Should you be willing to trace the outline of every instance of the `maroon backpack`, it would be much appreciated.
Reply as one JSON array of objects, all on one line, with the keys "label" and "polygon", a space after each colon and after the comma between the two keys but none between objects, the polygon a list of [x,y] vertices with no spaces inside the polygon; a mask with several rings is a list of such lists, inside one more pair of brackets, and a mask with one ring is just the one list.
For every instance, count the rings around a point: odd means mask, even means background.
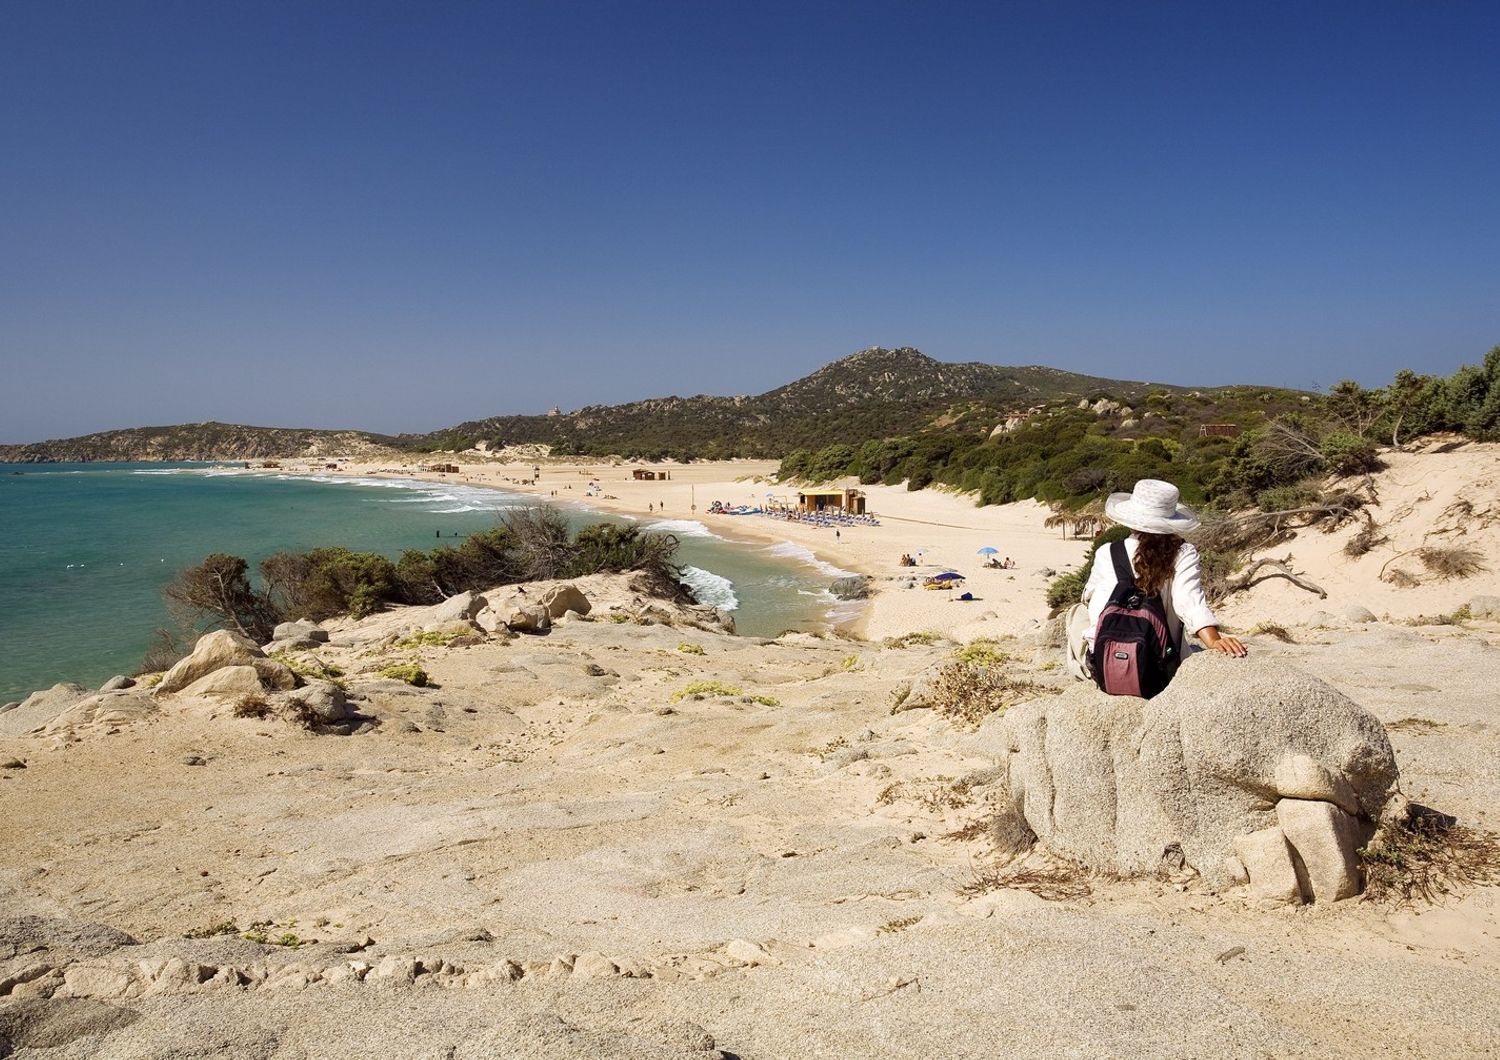
[{"label": "maroon backpack", "polygon": [[1096,685],[1107,694],[1152,698],[1166,688],[1181,661],[1179,648],[1170,633],[1165,606],[1160,594],[1147,593],[1137,586],[1124,541],[1115,541],[1109,549],[1118,582],[1099,620],[1090,661]]}]

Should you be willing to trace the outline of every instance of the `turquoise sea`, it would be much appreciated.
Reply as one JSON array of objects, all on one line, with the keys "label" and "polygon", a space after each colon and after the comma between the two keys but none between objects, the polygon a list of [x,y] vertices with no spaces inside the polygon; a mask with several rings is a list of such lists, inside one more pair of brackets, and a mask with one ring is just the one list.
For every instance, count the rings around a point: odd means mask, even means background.
[{"label": "turquoise sea", "polygon": [[[215,551],[241,555],[253,564],[280,549],[341,545],[396,556],[406,548],[427,548],[494,525],[500,511],[536,502],[528,497],[456,483],[244,472],[230,466],[138,464],[0,465],[0,704],[66,679],[91,686],[138,666],[154,628],[170,624],[160,592],[178,570]],[[703,601],[731,609],[742,635],[769,635],[827,624],[836,605],[825,589],[838,573],[795,546],[764,546],[727,542],[696,521],[670,521],[646,525],[678,534],[689,581]],[[576,523],[604,520],[604,515],[573,509],[568,516]]]}]

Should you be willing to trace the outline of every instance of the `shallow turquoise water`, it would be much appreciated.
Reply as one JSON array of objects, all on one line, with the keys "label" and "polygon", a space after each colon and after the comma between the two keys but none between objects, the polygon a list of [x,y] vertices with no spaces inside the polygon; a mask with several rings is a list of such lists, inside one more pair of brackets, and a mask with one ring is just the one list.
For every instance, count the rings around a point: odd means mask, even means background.
[{"label": "shallow turquoise water", "polygon": [[[420,548],[490,527],[504,509],[529,502],[525,497],[459,484],[233,473],[203,465],[57,464],[0,467],[0,703],[66,679],[91,685],[137,666],[155,627],[170,624],[160,593],[176,572],[215,551],[243,556],[252,564],[281,549],[339,545],[396,556],[406,548]],[[721,541],[699,523],[650,524],[679,534],[690,580],[705,601],[731,607],[741,634],[767,635],[826,623],[832,602],[826,591],[832,572],[782,550]],[[571,511],[574,522],[599,521],[605,516]]]}]

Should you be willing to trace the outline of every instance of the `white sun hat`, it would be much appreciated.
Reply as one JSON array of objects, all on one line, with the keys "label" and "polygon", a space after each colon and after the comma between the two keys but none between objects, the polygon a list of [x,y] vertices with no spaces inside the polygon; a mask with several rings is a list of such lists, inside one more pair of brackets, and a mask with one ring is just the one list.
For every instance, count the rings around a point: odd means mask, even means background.
[{"label": "white sun hat", "polygon": [[1132,493],[1112,493],[1105,504],[1105,513],[1111,519],[1137,531],[1158,534],[1182,534],[1191,532],[1201,526],[1200,519],[1193,511],[1180,503],[1180,491],[1175,485],[1161,480],[1143,479],[1136,483]]}]

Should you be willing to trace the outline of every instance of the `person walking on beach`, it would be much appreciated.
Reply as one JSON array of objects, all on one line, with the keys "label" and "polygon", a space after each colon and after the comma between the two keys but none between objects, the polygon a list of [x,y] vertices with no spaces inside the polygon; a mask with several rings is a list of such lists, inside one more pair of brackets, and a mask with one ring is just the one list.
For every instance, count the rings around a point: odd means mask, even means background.
[{"label": "person walking on beach", "polygon": [[1104,507],[1108,518],[1134,531],[1125,541],[1098,549],[1081,600],[1066,613],[1068,671],[1080,680],[1094,679],[1090,660],[1101,618],[1119,581],[1113,554],[1114,547],[1122,547],[1135,583],[1148,596],[1158,596],[1165,610],[1167,631],[1179,658],[1189,650],[1184,633],[1191,632],[1205,648],[1233,657],[1244,657],[1248,650],[1238,638],[1223,634],[1203,591],[1199,552],[1181,537],[1202,525],[1197,515],[1181,503],[1178,487],[1162,480],[1144,479],[1137,482],[1132,492],[1111,494]]}]

